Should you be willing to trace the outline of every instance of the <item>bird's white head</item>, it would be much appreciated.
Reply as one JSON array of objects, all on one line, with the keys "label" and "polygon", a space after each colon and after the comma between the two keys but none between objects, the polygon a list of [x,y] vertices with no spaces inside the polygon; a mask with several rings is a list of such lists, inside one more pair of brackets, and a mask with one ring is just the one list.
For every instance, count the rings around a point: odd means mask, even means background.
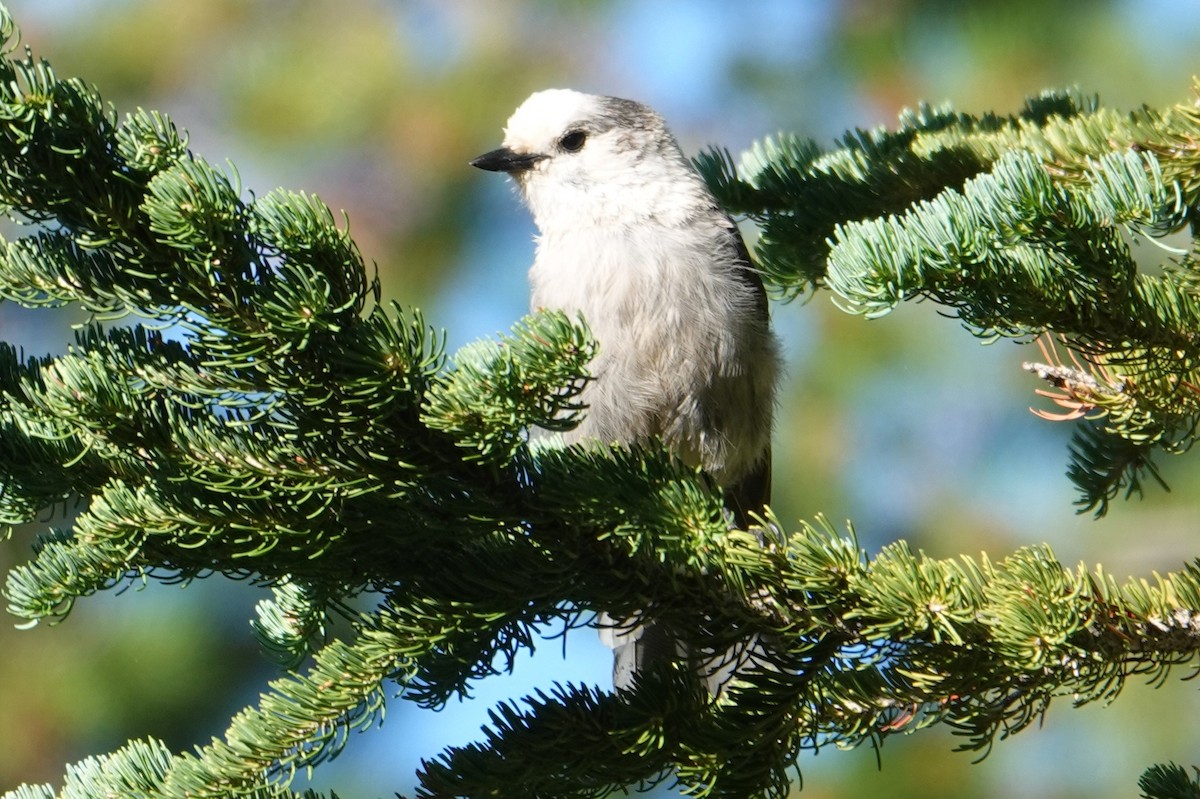
[{"label": "bird's white head", "polygon": [[476,158],[470,163],[485,170],[506,172],[515,178],[540,228],[546,230],[546,222],[568,209],[575,224],[620,219],[630,223],[632,214],[669,214],[674,206],[712,203],[706,188],[677,145],[659,113],[634,101],[561,89],[537,91],[518,107],[506,124],[503,147]]}]

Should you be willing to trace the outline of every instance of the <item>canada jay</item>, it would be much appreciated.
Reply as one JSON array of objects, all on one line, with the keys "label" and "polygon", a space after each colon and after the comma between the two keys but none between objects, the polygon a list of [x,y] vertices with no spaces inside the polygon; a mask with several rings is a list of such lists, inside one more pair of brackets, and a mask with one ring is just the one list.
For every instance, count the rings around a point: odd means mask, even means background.
[{"label": "canada jay", "polygon": [[[582,422],[566,436],[568,443],[589,440],[632,445],[659,437],[684,462],[701,467],[723,487],[731,515],[743,529],[751,512],[761,511],[769,496],[773,395],[779,369],[778,344],[770,328],[766,296],[737,229],[683,153],[659,114],[640,102],[557,89],[534,93],[509,118],[502,147],[472,160],[471,165],[514,177],[540,231],[530,274],[533,309],[549,308],[582,315],[599,345],[581,401],[589,407]],[[671,656],[674,645],[653,627],[630,621],[605,632],[616,653],[614,684],[626,688],[640,665],[654,658]]]}]

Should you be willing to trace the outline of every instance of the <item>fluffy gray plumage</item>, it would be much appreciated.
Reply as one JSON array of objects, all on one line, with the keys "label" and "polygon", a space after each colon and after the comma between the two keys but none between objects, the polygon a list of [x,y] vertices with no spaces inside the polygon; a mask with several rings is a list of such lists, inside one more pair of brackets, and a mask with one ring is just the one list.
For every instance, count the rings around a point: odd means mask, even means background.
[{"label": "fluffy gray plumage", "polygon": [[[472,160],[472,165],[513,175],[539,229],[536,258],[530,271],[532,306],[582,314],[600,346],[581,400],[590,407],[582,423],[565,437],[569,443],[588,440],[632,444],[659,437],[685,462],[703,467],[725,490],[730,511],[741,526],[768,501],[772,412],[779,365],[778,345],[770,326],[763,284],[752,268],[736,226],[718,204],[656,111],[634,101],[562,90],[533,93],[514,113],[506,125],[503,147]],[[631,621],[606,632],[616,651],[615,685],[626,688],[640,665],[674,646],[652,626]]]}]

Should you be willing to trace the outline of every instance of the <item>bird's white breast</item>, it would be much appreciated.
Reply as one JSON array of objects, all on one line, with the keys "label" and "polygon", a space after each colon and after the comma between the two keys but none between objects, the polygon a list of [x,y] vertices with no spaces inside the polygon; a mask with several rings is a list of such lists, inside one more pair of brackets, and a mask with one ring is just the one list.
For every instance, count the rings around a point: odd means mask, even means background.
[{"label": "bird's white breast", "polygon": [[[695,226],[678,228],[650,225],[574,226],[560,235],[542,233],[531,275],[533,307],[558,309],[583,316],[599,345],[590,383],[581,399],[590,407],[585,420],[568,439],[632,443],[659,435],[684,459],[719,475],[747,470],[766,445],[769,429],[745,429],[743,420],[770,416],[754,410],[769,398],[774,379],[774,345],[765,322],[755,311],[755,298],[746,281],[735,276],[735,255],[724,219],[713,217],[710,236],[697,236]],[[762,376],[747,373],[761,365]]]}]

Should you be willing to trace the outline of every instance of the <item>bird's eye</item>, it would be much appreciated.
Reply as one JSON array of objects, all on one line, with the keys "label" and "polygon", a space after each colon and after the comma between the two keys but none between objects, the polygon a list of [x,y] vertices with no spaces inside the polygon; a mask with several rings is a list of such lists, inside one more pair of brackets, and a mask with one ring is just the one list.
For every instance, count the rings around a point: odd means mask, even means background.
[{"label": "bird's eye", "polygon": [[574,130],[563,135],[559,141],[560,146],[567,152],[577,152],[582,149],[586,141],[587,136],[585,132],[580,130]]}]

